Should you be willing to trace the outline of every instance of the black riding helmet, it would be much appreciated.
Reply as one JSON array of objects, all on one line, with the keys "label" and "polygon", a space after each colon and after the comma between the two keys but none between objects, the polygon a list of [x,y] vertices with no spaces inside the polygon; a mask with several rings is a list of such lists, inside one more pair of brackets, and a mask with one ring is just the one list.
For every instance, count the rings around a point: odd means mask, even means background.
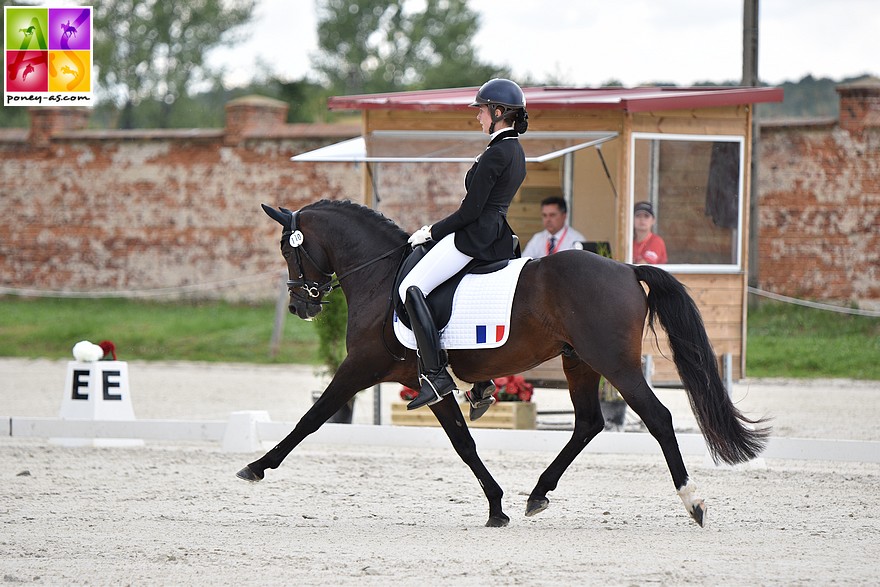
[{"label": "black riding helmet", "polygon": [[[496,78],[487,82],[480,87],[471,106],[476,107],[483,105],[489,106],[489,111],[493,121],[489,131],[494,133],[494,126],[496,122],[505,118],[511,120],[515,130],[521,134],[525,132],[528,125],[527,121],[528,117],[526,110],[526,100],[522,89],[513,81],[501,78]],[[496,117],[496,109],[501,109],[502,115]]]},{"label": "black riding helmet", "polygon": [[526,107],[526,102],[524,94],[521,88],[514,82],[510,80],[501,78],[497,78],[489,81],[482,85],[478,91],[474,101],[471,106],[476,107],[483,105],[495,104],[513,109]]}]

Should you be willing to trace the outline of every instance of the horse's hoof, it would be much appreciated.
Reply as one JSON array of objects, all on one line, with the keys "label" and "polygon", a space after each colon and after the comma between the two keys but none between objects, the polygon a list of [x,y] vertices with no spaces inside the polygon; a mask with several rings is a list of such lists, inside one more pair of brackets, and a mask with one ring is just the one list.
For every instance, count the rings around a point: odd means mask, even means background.
[{"label": "horse's hoof", "polygon": [[695,503],[691,512],[690,511],[692,518],[701,526],[699,527],[704,527],[706,511],[706,507],[702,501]]},{"label": "horse's hoof", "polygon": [[252,482],[257,482],[263,479],[264,475],[259,475],[254,471],[248,465],[236,473],[236,476],[241,479]]},{"label": "horse's hoof", "polygon": [[525,516],[529,517],[537,514],[545,510],[549,507],[549,499],[545,498],[540,499],[529,500],[526,507]]},{"label": "horse's hoof", "polygon": [[509,523],[510,520],[508,516],[502,513],[497,515],[490,516],[485,526],[488,527],[506,527]]}]

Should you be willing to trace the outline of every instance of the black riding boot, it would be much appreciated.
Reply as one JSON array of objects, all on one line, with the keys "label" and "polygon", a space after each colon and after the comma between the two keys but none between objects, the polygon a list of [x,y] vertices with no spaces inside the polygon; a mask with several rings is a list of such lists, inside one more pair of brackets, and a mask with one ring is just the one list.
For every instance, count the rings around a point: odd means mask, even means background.
[{"label": "black riding boot", "polygon": [[426,405],[431,405],[438,402],[457,387],[447,371],[446,353],[440,347],[439,335],[429,308],[422,292],[417,286],[412,286],[407,289],[406,294],[405,306],[418,347],[420,372],[419,378],[421,383],[419,395],[407,405],[408,411]]}]

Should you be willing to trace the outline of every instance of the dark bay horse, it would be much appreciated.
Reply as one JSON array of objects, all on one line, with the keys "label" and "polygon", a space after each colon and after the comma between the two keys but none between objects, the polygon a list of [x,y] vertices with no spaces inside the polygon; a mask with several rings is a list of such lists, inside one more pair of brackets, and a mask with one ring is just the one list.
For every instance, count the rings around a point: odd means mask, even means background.
[{"label": "dark bay horse", "polygon": [[[642,420],[661,447],[675,487],[689,514],[702,526],[705,512],[704,501],[696,496],[675,437],[671,415],[646,382],[641,371],[641,347],[646,318],[651,329],[657,317],[668,335],[675,363],[710,452],[716,462],[741,463],[756,457],[764,448],[770,429],[742,415],[727,396],[699,311],[681,283],[661,268],[623,264],[585,251],[565,251],[525,264],[516,289],[508,342],[499,348],[449,351],[450,369],[459,380],[473,382],[520,373],[561,354],[576,419],[571,439],[538,480],[527,501],[526,516],[543,511],[550,504],[546,494],[555,489],[563,473],[593,437],[605,428],[598,395],[600,374],[605,376]],[[407,234],[390,220],[367,207],[343,201],[320,200],[295,212],[263,206],[267,214],[282,225],[281,251],[289,269],[290,312],[309,320],[321,311],[322,297],[338,282],[348,302],[347,355],[319,400],[307,411],[290,434],[267,453],[238,472],[240,478],[251,481],[263,480],[266,469],[276,469],[294,448],[356,394],[381,382],[397,382],[417,389],[417,355],[398,343],[392,329],[391,306],[392,283],[407,245]],[[459,455],[475,474],[489,502],[488,526],[505,526],[510,520],[502,510],[502,489],[484,466],[456,401],[452,395],[430,407]],[[649,287],[647,296],[640,282]]]}]

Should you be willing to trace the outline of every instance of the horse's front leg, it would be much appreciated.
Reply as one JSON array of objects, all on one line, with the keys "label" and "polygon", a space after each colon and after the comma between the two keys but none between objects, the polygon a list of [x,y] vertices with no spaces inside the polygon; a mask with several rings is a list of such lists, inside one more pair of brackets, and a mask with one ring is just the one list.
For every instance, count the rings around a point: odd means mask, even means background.
[{"label": "horse's front leg", "polygon": [[242,479],[255,482],[264,479],[265,469],[276,469],[294,448],[300,444],[306,437],[316,431],[360,390],[369,388],[379,382],[374,375],[377,371],[374,363],[361,360],[353,360],[349,355],[340,365],[336,373],[322,395],[302,417],[293,430],[280,442],[260,458],[238,471],[237,476]]},{"label": "horse's front leg", "polygon": [[503,527],[509,524],[510,518],[502,511],[502,504],[503,490],[491,475],[477,453],[475,443],[468,429],[463,415],[457,404],[454,394],[450,394],[442,401],[430,406],[441,426],[449,438],[455,450],[460,457],[469,467],[477,478],[485,494],[489,504],[489,516],[486,527]]}]

